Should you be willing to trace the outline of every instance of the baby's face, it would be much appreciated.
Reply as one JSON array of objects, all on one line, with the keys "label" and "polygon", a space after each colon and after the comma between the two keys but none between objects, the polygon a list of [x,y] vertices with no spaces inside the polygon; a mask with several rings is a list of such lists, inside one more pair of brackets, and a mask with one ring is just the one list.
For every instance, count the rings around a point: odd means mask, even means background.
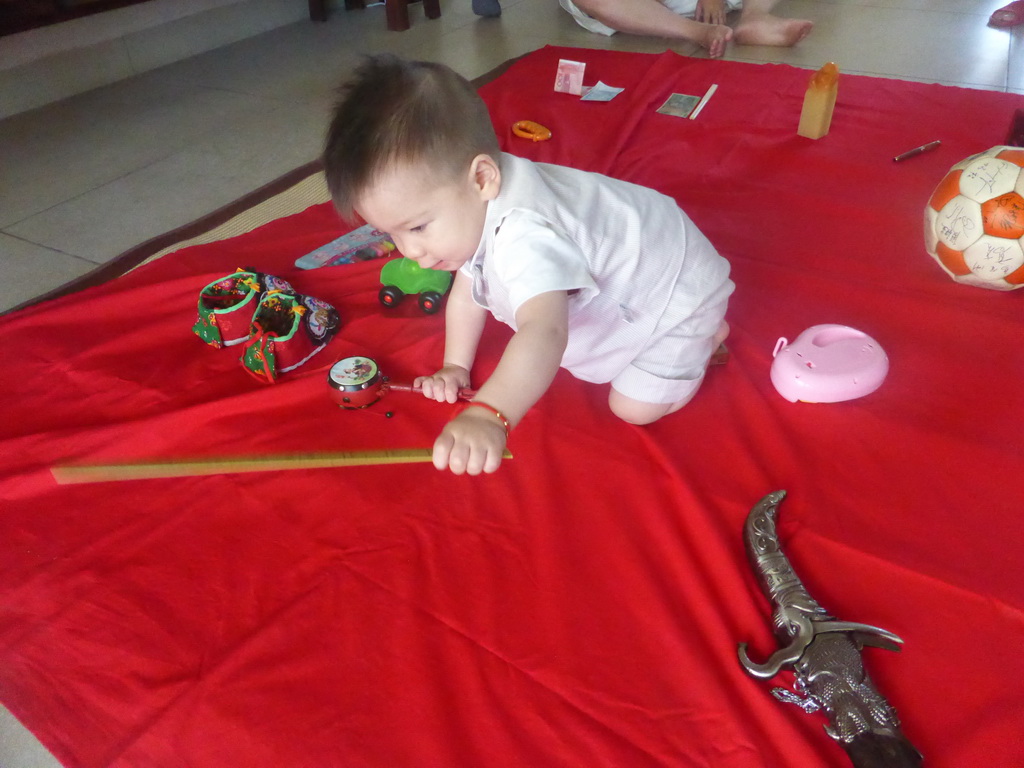
[{"label": "baby's face", "polygon": [[368,224],[389,234],[400,252],[425,268],[456,271],[472,257],[478,247],[483,231],[487,202],[497,194],[487,183],[480,183],[478,173],[468,168],[463,178],[439,177],[420,165],[405,164],[386,171],[360,198],[355,208]]}]

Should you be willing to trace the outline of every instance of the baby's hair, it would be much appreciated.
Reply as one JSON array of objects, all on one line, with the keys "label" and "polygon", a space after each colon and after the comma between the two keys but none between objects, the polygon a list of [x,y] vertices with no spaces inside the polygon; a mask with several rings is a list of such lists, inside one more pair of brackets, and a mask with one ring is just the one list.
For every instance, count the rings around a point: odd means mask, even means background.
[{"label": "baby's hair", "polygon": [[479,154],[488,154],[498,160],[499,146],[487,109],[470,83],[446,66],[429,62],[407,61],[390,54],[369,57],[357,67],[352,78],[341,86],[326,140],[323,159],[328,188],[337,209],[343,218],[351,221],[355,203],[381,172],[398,163],[423,163],[443,181],[468,172],[472,160]]}]

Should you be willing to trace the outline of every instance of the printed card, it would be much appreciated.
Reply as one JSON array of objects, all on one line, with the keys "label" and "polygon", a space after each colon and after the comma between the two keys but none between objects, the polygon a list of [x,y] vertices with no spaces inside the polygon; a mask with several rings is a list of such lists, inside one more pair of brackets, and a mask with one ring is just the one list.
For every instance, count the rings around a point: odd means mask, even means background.
[{"label": "printed card", "polygon": [[595,85],[584,89],[583,95],[581,100],[592,101],[609,101],[625,90],[622,88],[616,88],[599,81]]},{"label": "printed card", "polygon": [[657,111],[660,113],[683,118],[687,118],[701,100],[701,97],[677,93],[673,93]]}]

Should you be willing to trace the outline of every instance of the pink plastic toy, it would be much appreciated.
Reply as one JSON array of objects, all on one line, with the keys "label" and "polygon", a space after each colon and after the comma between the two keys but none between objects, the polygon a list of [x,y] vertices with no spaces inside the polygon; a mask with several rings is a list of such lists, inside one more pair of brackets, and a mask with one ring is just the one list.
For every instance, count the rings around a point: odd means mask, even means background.
[{"label": "pink plastic toy", "polygon": [[792,402],[797,401],[823,403],[850,400],[869,394],[879,388],[887,375],[889,365],[887,355],[876,341],[862,332],[847,326],[833,324],[814,325],[799,335],[791,345],[785,337],[779,339],[773,353],[774,360],[771,369],[771,381],[781,396]]}]

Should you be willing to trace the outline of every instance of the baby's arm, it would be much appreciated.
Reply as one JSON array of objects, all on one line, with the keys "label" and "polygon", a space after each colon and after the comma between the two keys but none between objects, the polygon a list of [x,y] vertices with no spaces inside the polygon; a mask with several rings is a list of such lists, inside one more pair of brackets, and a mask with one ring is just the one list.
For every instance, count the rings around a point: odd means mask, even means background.
[{"label": "baby's arm", "polygon": [[488,314],[487,310],[474,302],[471,294],[472,280],[461,272],[457,272],[447,299],[445,312],[446,336],[443,367],[432,376],[418,377],[414,385],[421,387],[424,396],[442,402],[456,403],[459,390],[470,385],[470,373],[475,357],[478,343]]},{"label": "baby's arm", "polygon": [[[568,296],[566,291],[548,291],[525,301],[516,312],[517,331],[507,345],[493,374],[476,394],[475,401],[484,403],[504,415],[510,427],[515,426],[549,387],[560,365],[567,341],[568,329]],[[435,466],[439,469],[450,468],[455,474],[493,472],[499,467],[506,442],[505,427],[494,413],[487,408],[468,407],[447,425],[435,442],[433,456]]]}]

